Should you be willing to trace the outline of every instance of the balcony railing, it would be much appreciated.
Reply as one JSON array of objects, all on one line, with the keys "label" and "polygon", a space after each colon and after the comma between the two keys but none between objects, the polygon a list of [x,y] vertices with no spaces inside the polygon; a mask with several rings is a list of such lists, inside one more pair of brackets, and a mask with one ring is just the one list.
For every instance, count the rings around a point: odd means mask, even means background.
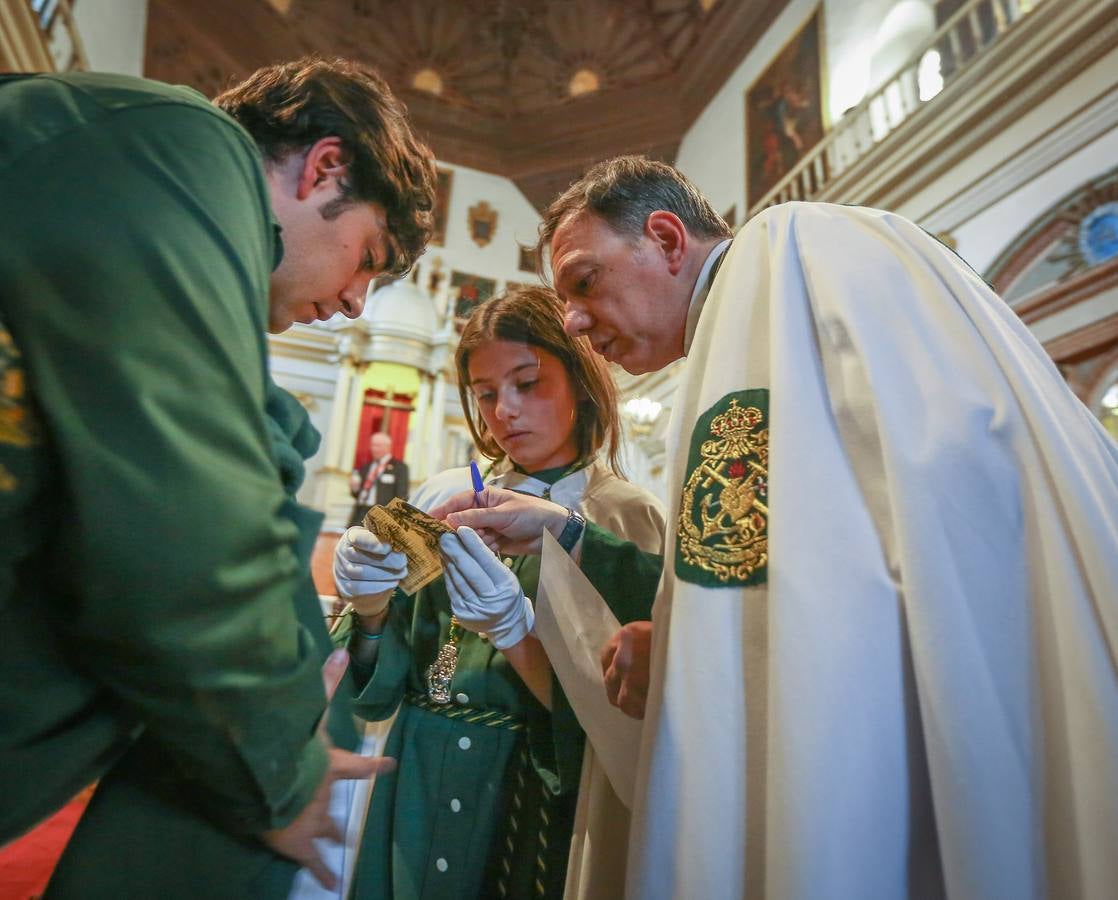
[{"label": "balcony railing", "polygon": [[74,18],[72,0],[32,0],[32,4],[40,4],[50,16],[44,31],[52,55],[59,71],[87,70],[89,65],[79,31]]},{"label": "balcony railing", "polygon": [[972,66],[974,62],[1044,0],[969,0],[943,24],[919,50],[910,56],[894,75],[886,80],[845,115],[750,211],[751,216],[768,206],[793,200],[809,200],[817,197],[832,183],[861,160],[912,116]]}]

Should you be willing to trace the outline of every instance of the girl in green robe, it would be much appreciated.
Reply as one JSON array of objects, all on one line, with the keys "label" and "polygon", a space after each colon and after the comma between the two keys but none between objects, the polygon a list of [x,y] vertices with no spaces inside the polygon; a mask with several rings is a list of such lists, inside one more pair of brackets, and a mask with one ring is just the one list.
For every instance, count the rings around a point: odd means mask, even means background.
[{"label": "girl in green robe", "polygon": [[[395,773],[377,777],[354,875],[352,895],[359,900],[385,898],[562,897],[582,763],[583,734],[533,635],[504,651],[453,623],[442,577],[410,596],[385,589],[404,575],[403,559],[362,528],[351,528],[339,546],[334,568],[340,591],[357,609],[339,633],[351,650],[355,677],[363,681],[353,709],[372,722],[398,713],[384,752],[400,761]],[[478,449],[491,462],[485,482],[549,498],[650,552],[624,596],[604,596],[621,623],[648,618],[657,579],[663,519],[657,500],[617,475],[619,432],[616,391],[605,365],[584,340],[564,334],[562,301],[549,289],[526,286],[480,306],[465,327],[456,357],[462,403]],[[424,484],[412,502],[425,510],[472,486],[468,468],[444,471]],[[505,558],[528,596],[536,594],[539,557]],[[428,677],[428,669],[449,645],[457,654],[450,685]],[[590,581],[617,582],[606,558],[581,560]]]}]

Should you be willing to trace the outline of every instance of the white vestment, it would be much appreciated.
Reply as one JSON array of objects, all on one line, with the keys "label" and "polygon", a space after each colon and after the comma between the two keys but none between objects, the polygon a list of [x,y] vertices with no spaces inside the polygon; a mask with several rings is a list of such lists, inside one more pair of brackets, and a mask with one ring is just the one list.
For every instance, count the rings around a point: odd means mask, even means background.
[{"label": "white vestment", "polygon": [[[727,252],[698,320],[675,402],[668,446],[670,504],[664,578],[654,614],[652,678],[633,816],[627,895],[631,898],[953,898],[1114,897],[1118,881],[1118,447],[1069,389],[1044,351],[1012,311],[953,253],[900,216],[874,210],[792,202],[766,211],[745,225]],[[709,586],[680,564],[681,521],[754,522],[761,507],[767,519],[767,560],[753,586]],[[767,390],[767,447],[763,456],[695,470],[745,418],[739,409]],[[715,426],[704,412],[727,409],[735,391],[743,400]]]}]

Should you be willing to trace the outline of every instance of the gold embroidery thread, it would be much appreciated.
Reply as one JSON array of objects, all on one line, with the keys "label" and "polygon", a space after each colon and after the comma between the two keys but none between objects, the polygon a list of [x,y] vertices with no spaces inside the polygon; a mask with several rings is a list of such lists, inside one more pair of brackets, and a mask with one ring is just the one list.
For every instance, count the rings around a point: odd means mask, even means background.
[{"label": "gold embroidery thread", "polygon": [[683,561],[708,573],[720,583],[747,581],[767,564],[768,476],[768,429],[765,414],[754,406],[741,407],[735,397],[725,411],[713,418],[710,424],[710,438],[703,441],[699,449],[700,459],[690,473],[684,487],[679,518],[679,551]]},{"label": "gold embroidery thread", "polygon": [[39,444],[41,437],[41,429],[27,393],[23,368],[20,364],[21,354],[10,334],[4,326],[0,324],[0,443],[23,447]]}]

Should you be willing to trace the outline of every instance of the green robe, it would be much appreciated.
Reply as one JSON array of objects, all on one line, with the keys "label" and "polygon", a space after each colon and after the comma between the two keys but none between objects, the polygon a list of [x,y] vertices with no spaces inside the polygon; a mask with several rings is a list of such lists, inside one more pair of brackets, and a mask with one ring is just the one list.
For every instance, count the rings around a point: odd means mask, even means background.
[{"label": "green robe", "polygon": [[[452,703],[442,708],[427,701],[423,674],[449,636],[451,613],[444,584],[441,578],[411,597],[397,591],[392,601],[374,672],[355,702],[355,711],[367,720],[382,720],[400,708],[383,753],[400,761],[394,774],[378,776],[356,866],[352,896],[358,900],[386,898],[562,897],[585,739],[556,679],[552,683],[554,713],[549,713],[531,694],[502,653],[478,636],[467,632],[460,638],[458,663],[451,686]],[[620,590],[606,590],[602,594],[621,623],[648,618],[661,566],[661,557],[640,553],[640,564],[623,575],[613,570],[617,539],[591,524],[587,531],[599,536],[582,563],[595,586],[624,584]],[[514,567],[527,594],[534,595],[540,570],[537,556],[515,560]],[[349,632],[343,629],[335,639],[346,640]]]},{"label": "green robe", "polygon": [[[162,765],[159,744],[145,735],[100,784],[51,881],[47,897],[120,897],[141,886],[164,897],[286,898],[298,866],[269,852],[256,838],[233,835],[216,826],[184,793],[182,780]],[[286,495],[292,501],[304,478],[304,460],[314,455],[320,440],[305,411],[294,397],[270,382],[266,399],[267,424],[273,453]],[[320,661],[333,650],[309,570],[309,558],[323,515],[293,502],[285,511],[300,528],[296,548],[306,573],[294,598],[298,620],[313,634]],[[349,676],[341,682],[330,708],[328,730],[335,745],[353,750],[358,740],[349,709],[354,691]],[[130,865],[110,870],[97,862],[120,855],[122,846],[127,848]],[[177,870],[163,864],[166,847],[175,847],[183,865]]]},{"label": "green robe", "polygon": [[[264,413],[267,384],[265,332],[269,274],[280,250],[259,154],[246,132],[192,91],[119,76],[73,74],[0,81],[0,247],[0,369],[0,629],[6,644],[0,667],[0,841],[16,836],[93,781],[104,777],[129,752],[138,797],[151,785],[198,810],[198,819],[239,853],[260,831],[289,822],[307,802],[327,764],[315,730],[322,712],[321,651],[291,602],[305,582],[297,511],[281,488]],[[220,862],[193,832],[166,843],[154,817],[143,827],[122,823],[72,896],[112,896],[95,885],[94,872],[170,897],[190,895],[192,867]],[[158,869],[167,874],[167,890],[148,878]]]}]

